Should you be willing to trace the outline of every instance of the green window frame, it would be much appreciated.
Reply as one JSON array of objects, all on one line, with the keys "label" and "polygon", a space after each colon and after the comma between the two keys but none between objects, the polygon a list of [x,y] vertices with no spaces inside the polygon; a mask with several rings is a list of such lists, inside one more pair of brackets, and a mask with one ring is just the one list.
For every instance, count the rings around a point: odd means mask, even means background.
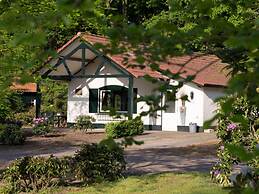
[{"label": "green window frame", "polygon": [[[111,108],[116,108],[116,106],[120,106],[120,109],[116,111],[119,112],[124,113],[128,112],[128,88],[121,86],[114,86],[112,85],[108,86],[102,87],[98,89],[89,89],[89,113],[101,113],[108,112],[109,108],[108,107],[104,109],[103,108],[103,103],[101,100],[105,99],[105,104],[112,104]],[[133,113],[136,114],[137,112],[137,96],[138,90],[137,88],[133,88]],[[120,98],[120,102],[117,102],[118,98],[118,95]],[[109,103],[108,99],[109,100],[111,101]]]}]

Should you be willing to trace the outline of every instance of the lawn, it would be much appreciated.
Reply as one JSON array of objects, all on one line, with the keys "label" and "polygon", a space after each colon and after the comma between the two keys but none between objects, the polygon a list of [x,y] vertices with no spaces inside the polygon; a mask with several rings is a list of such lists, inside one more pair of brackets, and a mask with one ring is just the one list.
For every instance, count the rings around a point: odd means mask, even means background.
[{"label": "lawn", "polygon": [[[165,173],[163,174],[152,175],[136,176],[132,176],[125,179],[122,179],[116,182],[98,184],[87,187],[62,187],[44,190],[38,193],[45,194],[50,194],[48,193],[57,194],[86,194],[84,193],[91,194],[140,194],[138,193],[145,194],[227,194],[228,191],[211,182],[210,177],[207,175],[200,173],[186,173],[182,174],[170,173]],[[1,188],[0,191],[1,194]]]}]

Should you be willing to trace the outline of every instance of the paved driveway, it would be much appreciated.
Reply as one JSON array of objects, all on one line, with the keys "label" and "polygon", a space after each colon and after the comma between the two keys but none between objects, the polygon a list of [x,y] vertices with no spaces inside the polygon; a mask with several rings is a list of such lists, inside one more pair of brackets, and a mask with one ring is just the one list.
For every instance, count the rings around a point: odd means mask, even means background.
[{"label": "paved driveway", "polygon": [[[153,173],[173,171],[209,171],[209,169],[216,159],[215,154],[217,140],[214,134],[199,133],[195,134],[180,132],[146,131],[143,135],[136,137],[137,140],[146,142],[144,144],[139,146],[135,145],[126,149],[126,159],[128,164],[128,168],[127,172],[135,174],[142,173]],[[87,134],[69,129],[57,131],[57,134],[49,137],[29,137],[24,145],[18,146],[6,146],[0,145],[0,169],[5,167],[14,159],[25,156],[47,156],[51,154],[58,156],[72,155],[79,149],[81,144],[98,142],[106,136],[103,132],[99,130]]]},{"label": "paved driveway", "polygon": [[184,171],[199,171],[208,172],[213,164],[216,162],[216,148],[217,140],[215,134],[211,133],[198,133],[194,134],[182,132],[162,132],[154,131],[150,132],[148,131],[143,135],[135,139],[146,142],[140,146],[132,146],[126,150],[126,157],[128,164],[128,172],[133,174],[166,172],[177,171],[183,172]]}]

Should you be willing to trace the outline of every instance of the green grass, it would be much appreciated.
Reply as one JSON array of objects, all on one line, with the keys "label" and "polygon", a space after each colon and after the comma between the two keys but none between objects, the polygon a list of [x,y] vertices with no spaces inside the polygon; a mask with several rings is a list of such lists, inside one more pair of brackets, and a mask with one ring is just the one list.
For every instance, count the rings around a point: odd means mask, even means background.
[{"label": "green grass", "polygon": [[[61,187],[42,190],[42,191],[36,193],[47,194],[83,194],[87,193],[88,194],[227,194],[228,191],[211,182],[209,176],[201,173],[186,173],[182,174],[170,173],[163,174],[152,175],[136,176],[132,176],[125,179],[122,179],[116,182],[97,184],[91,186],[85,187]],[[1,188],[0,191],[1,194]]]}]

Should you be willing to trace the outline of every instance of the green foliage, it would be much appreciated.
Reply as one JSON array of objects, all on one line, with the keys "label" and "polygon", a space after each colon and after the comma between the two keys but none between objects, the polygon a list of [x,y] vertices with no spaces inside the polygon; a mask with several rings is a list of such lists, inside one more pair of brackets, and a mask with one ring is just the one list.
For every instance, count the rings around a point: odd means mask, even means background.
[{"label": "green foliage", "polygon": [[46,135],[51,132],[52,132],[52,130],[48,124],[40,124],[32,128],[32,131],[34,135],[38,136],[42,136]]},{"label": "green foliage", "polygon": [[9,104],[0,103],[0,122],[3,122],[11,117],[11,110],[9,106],[7,105]]},{"label": "green foliage", "polygon": [[33,123],[33,118],[35,118],[35,107],[30,107],[25,111],[16,113],[14,116],[15,120],[21,121],[23,124],[24,125],[31,126]]},{"label": "green foliage", "polygon": [[91,116],[85,115],[80,115],[82,116],[78,116],[76,119],[75,129],[76,129],[87,132],[88,129],[93,129],[93,122],[95,122],[95,118]]},{"label": "green foliage", "polygon": [[1,64],[0,83],[1,90],[9,87],[12,83],[14,81],[28,82],[33,81],[36,76],[30,73],[44,64],[49,55],[56,55],[55,50],[62,45],[79,31],[89,31],[94,33],[98,33],[106,25],[97,18],[103,17],[102,16],[97,9],[93,14],[93,9],[89,9],[95,4],[94,1],[81,1],[77,3],[73,3],[73,1],[64,1],[44,0],[39,3],[32,0],[10,1],[4,0],[0,2],[1,13],[0,11],[0,52],[1,56],[0,61]]},{"label": "green foliage", "polygon": [[41,157],[26,157],[19,159],[15,160],[4,172],[3,176],[4,180],[7,184],[6,193],[27,192],[31,190],[37,191],[44,188],[57,185],[60,182],[65,178],[66,173],[68,169],[68,164],[65,160],[57,158],[53,156],[47,158]]},{"label": "green foliage", "polygon": [[101,181],[106,180],[110,181],[122,177],[122,173],[125,169],[125,162],[123,154],[123,149],[116,144],[115,142],[107,144],[107,142],[103,143],[98,144],[86,144],[82,146],[81,150],[77,151],[74,158],[75,168],[75,173],[77,178],[84,181],[86,183],[100,182]]},{"label": "green foliage", "polygon": [[15,92],[11,92],[7,89],[2,96],[1,100],[0,101],[0,144],[4,144],[13,145],[23,144],[25,140],[25,136],[21,128],[22,127],[22,123],[18,120],[19,121],[13,120],[16,119],[14,115],[18,112],[23,110],[24,108],[20,94]]},{"label": "green foliage", "polygon": [[100,3],[104,10],[105,15],[110,16],[123,16],[123,18],[126,22],[140,24],[146,20],[151,18],[153,16],[160,13],[163,10],[168,10],[168,6],[167,1],[163,0],[140,0],[136,1],[114,0],[111,1],[101,0]]},{"label": "green foliage", "polygon": [[[259,59],[258,38],[258,15],[259,2],[254,0],[228,0],[224,1],[220,0],[173,0],[168,2],[169,9],[152,19],[145,27],[127,23],[127,13],[136,8],[156,1],[137,2],[119,1],[103,1],[107,5],[111,27],[104,31],[111,39],[110,51],[119,53],[131,50],[139,58],[134,66],[148,64],[152,68],[173,79],[179,79],[180,74],[172,74],[159,68],[159,62],[171,56],[189,54],[195,51],[201,51],[205,54],[214,54],[220,57],[224,63],[229,63],[228,67],[232,76],[227,92],[238,97],[246,96],[251,106],[259,107],[258,88],[259,75],[258,70]],[[56,33],[49,32],[57,26],[62,25],[61,35],[66,32],[65,27],[71,25],[71,15],[77,11],[81,12],[79,16],[93,21],[94,25],[106,23],[105,11],[101,10],[102,1],[56,1],[44,1],[40,3],[32,1],[4,1],[0,2],[1,11],[0,18],[0,52],[1,56],[0,83],[1,88],[7,88],[13,80],[19,78],[23,81],[28,81],[32,77],[28,75],[32,67],[41,65],[49,55],[54,53],[47,48],[58,44],[55,39],[53,44],[48,42],[49,36],[56,37]],[[230,124],[237,124],[237,131],[243,132],[230,134],[222,131],[219,136],[228,140],[231,136],[230,142],[240,144],[246,148],[246,144],[238,142],[242,136],[250,131],[250,119],[239,113],[228,118]],[[164,92],[169,89],[174,93],[183,85],[184,79],[178,86],[172,89],[167,83],[157,81],[162,86],[157,90]],[[223,117],[235,111],[234,99],[221,110]],[[150,113],[159,110],[158,98],[144,98],[152,105]],[[142,13],[132,11],[133,15],[141,16],[142,21]],[[118,13],[123,15],[123,20],[119,20]],[[117,12],[112,10],[113,6],[119,8]],[[121,42],[128,42],[122,45]]]},{"label": "green foliage", "polygon": [[52,129],[49,124],[47,119],[43,117],[39,117],[41,118],[34,118],[33,123],[34,121],[34,127],[32,129],[33,134],[36,135],[45,135],[53,131],[52,130]]},{"label": "green foliage", "polygon": [[[253,189],[258,189],[258,180],[259,158],[258,151],[256,151],[256,146],[258,146],[259,140],[259,130],[258,132],[259,124],[258,126],[259,112],[258,107],[254,106],[248,99],[244,97],[240,98],[232,97],[228,97],[221,100],[221,109],[219,113],[218,122],[218,126],[216,130],[217,136],[221,140],[219,148],[217,154],[219,159],[219,163],[214,166],[212,172],[212,177],[221,184],[225,186],[232,184],[240,190],[245,189],[249,185],[253,185]],[[232,170],[239,165],[250,169],[250,173],[243,174],[241,173],[235,174]],[[232,112],[229,112],[229,108],[226,108],[231,101],[232,108]],[[234,178],[232,177],[235,176],[235,180],[230,180]]]},{"label": "green foliage", "polygon": [[21,121],[18,115],[22,114],[23,113],[27,113],[28,109],[28,107],[26,107],[26,105],[24,101],[23,94],[15,91],[11,91],[7,90],[8,91],[4,91],[2,95],[2,99],[0,101],[0,122],[6,122],[9,120],[17,120]]},{"label": "green foliage", "polygon": [[108,137],[112,137],[115,138],[116,137],[115,130],[119,126],[120,122],[109,122],[111,123],[107,123],[105,126],[105,131]]},{"label": "green foliage", "polygon": [[59,82],[58,83],[51,80],[46,79],[41,82],[40,88],[42,96],[42,103],[41,108],[42,112],[50,113],[48,112],[55,113],[61,113],[66,112],[67,100],[67,95],[68,87],[67,83]]},{"label": "green foliage", "polygon": [[26,111],[26,106],[25,101],[23,97],[23,93],[18,92],[14,91],[9,91],[11,92],[7,93],[6,100],[7,98],[7,103],[8,103],[12,111],[12,113],[16,113]]},{"label": "green foliage", "polygon": [[23,144],[24,143],[26,138],[21,128],[21,125],[22,124],[13,122],[14,123],[8,122],[10,123],[0,124],[0,144],[17,145]]},{"label": "green foliage", "polygon": [[[258,10],[259,2],[251,0],[245,1],[241,0],[233,1],[228,0],[226,1],[217,0],[213,1],[187,0],[167,1],[170,8],[159,15],[155,16],[149,21],[145,21],[145,27],[133,25],[119,25],[115,28],[109,29],[109,35],[113,41],[110,51],[120,53],[130,51],[134,52],[136,56],[145,56],[144,60],[151,68],[172,79],[179,79],[181,73],[175,74],[160,69],[159,62],[164,60],[168,57],[200,52],[204,54],[214,54],[221,58],[223,63],[228,63],[227,70],[231,76],[227,91],[227,94],[235,96],[230,100],[222,102],[220,113],[217,114],[217,118],[227,117],[227,121],[223,121],[218,125],[223,129],[218,131],[218,135],[224,141],[242,146],[249,151],[258,141],[258,125],[254,125],[258,119],[254,119],[252,115],[246,115],[246,111],[242,112],[235,109],[236,99],[245,96],[248,102],[248,106],[252,108],[259,107],[258,88],[258,82],[259,78],[258,70],[259,64],[258,33],[259,25],[258,18],[259,14]],[[233,164],[241,163],[243,151],[239,150],[239,154],[234,155],[229,151],[219,151],[220,163],[213,170],[212,175],[221,183],[225,185],[229,184],[229,177],[232,171]],[[158,89],[160,93],[170,89],[175,94],[182,85],[179,85],[191,80],[186,79],[176,87],[171,89],[167,83],[155,82],[161,85]],[[158,110],[160,105],[157,102],[155,95],[150,96],[142,99],[150,105],[154,105],[149,110],[153,112]],[[229,124],[236,124],[236,130],[226,131]],[[250,161],[246,163],[250,166],[256,165],[257,156]],[[239,184],[253,190],[252,185]],[[142,62],[137,62],[134,66],[140,66],[144,63],[142,58]],[[122,40],[128,43],[126,46],[119,44]],[[247,105],[245,102],[241,107],[245,108]],[[223,146],[219,149],[227,150]]]},{"label": "green foliage", "polygon": [[73,181],[81,181],[86,184],[99,182],[102,181],[111,181],[116,179],[122,177],[126,165],[123,154],[123,148],[112,139],[106,139],[97,144],[85,144],[76,153],[73,157],[58,158],[51,155],[50,157],[25,157],[14,161],[3,173],[3,179],[6,184],[5,193],[15,193],[33,191],[35,192],[47,187],[52,187],[58,184],[70,183]]},{"label": "green foliage", "polygon": [[239,160],[245,164],[241,167],[241,168],[240,172],[233,173],[230,177],[231,183],[233,184],[234,188],[233,188],[231,193],[235,194],[236,193],[258,193],[259,191],[259,167],[258,163],[259,153],[259,143],[252,151],[248,151],[242,146],[230,144],[226,146],[228,147],[227,148],[234,157],[237,157],[241,159]]},{"label": "green foliage", "polygon": [[74,10],[66,17],[68,23],[69,21],[69,25],[65,21],[56,26],[52,27],[47,35],[48,39],[48,43],[47,47],[51,49],[55,48],[59,48],[68,41],[77,33],[80,32],[88,32],[96,34],[99,34],[101,30],[102,31],[105,26],[101,23],[97,23],[94,18],[84,17],[84,14],[82,10]]},{"label": "green foliage", "polygon": [[132,136],[143,134],[144,130],[144,125],[141,119],[140,118],[136,118],[131,120],[126,120],[119,122],[113,122],[106,124],[105,129],[106,133],[108,137],[116,138]]}]

